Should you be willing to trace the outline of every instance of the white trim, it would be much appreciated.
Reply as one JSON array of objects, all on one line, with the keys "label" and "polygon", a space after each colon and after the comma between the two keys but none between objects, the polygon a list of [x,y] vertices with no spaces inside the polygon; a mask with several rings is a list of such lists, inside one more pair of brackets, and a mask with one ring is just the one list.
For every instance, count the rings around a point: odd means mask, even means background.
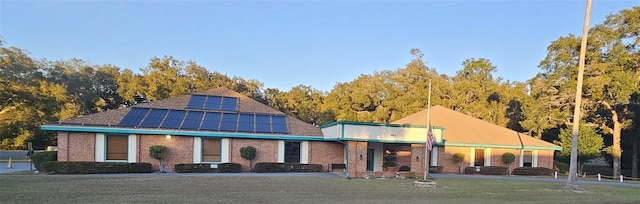
[{"label": "white trim", "polygon": [[469,156],[470,160],[469,165],[470,167],[474,167],[475,165],[475,149],[477,148],[470,148],[470,158]]},{"label": "white trim", "polygon": [[223,163],[227,163],[229,162],[229,158],[230,150],[229,152],[230,144],[230,139],[228,138],[222,138],[221,141],[221,162]]},{"label": "white trim", "polygon": [[431,163],[435,166],[438,166],[438,159],[437,161],[438,155],[438,148],[437,146],[433,146],[432,149],[431,153],[430,158]]},{"label": "white trim", "polygon": [[532,153],[532,167],[538,167],[538,161],[537,163],[538,157],[538,150],[533,150]]},{"label": "white trim", "polygon": [[300,163],[303,164],[308,164],[309,162],[309,142],[307,141],[302,141],[300,147]]},{"label": "white trim", "polygon": [[137,135],[133,134],[130,134],[128,137],[128,150],[127,154],[128,156],[127,161],[130,163],[136,163],[137,159],[137,139]]},{"label": "white trim", "polygon": [[201,137],[193,137],[193,163],[201,163],[202,155],[202,142]]},{"label": "white trim", "polygon": [[285,141],[283,140],[278,140],[277,158],[277,162],[280,163],[284,163],[285,149]]},{"label": "white trim", "polygon": [[519,160],[519,167],[523,167],[523,156],[524,150],[522,149],[520,149]]},{"label": "white trim", "polygon": [[486,148],[484,152],[485,154],[485,166],[491,166],[491,150],[490,148]]},{"label": "white trim", "polygon": [[102,133],[96,133],[95,138],[95,154],[94,158],[95,162],[104,162],[106,157],[105,152],[106,144],[106,138],[104,134]]}]

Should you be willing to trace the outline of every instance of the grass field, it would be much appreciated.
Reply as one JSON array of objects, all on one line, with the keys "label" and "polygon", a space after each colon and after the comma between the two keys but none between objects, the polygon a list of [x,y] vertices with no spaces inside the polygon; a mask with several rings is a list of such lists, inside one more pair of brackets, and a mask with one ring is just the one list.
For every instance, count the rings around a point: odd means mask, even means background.
[{"label": "grass field", "polygon": [[640,203],[640,188],[581,184],[580,187],[586,191],[580,193],[563,190],[564,183],[479,179],[436,179],[440,187],[436,189],[415,188],[411,179],[353,179],[318,177],[268,177],[178,176],[163,176],[59,175],[34,175],[0,174],[0,203],[449,203],[623,203]]}]

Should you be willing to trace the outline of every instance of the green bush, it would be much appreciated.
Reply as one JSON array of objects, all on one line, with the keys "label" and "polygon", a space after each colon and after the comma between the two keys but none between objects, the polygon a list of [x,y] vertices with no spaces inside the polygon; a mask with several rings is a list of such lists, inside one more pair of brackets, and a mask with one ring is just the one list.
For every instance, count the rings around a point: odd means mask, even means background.
[{"label": "green bush", "polygon": [[475,174],[476,172],[476,167],[465,167],[464,172],[464,174]]},{"label": "green bush", "polygon": [[220,173],[240,173],[241,171],[241,164],[235,163],[222,163],[217,165],[219,174]]},{"label": "green bush", "polygon": [[482,166],[484,167],[480,167],[480,173],[484,175],[506,175],[508,171],[508,168],[503,166]]},{"label": "green bush", "polygon": [[559,172],[562,173],[568,172],[569,168],[569,164],[562,162],[556,162],[556,166],[557,166]]},{"label": "green bush", "polygon": [[503,152],[502,158],[502,162],[508,165],[514,162],[515,160],[515,155],[513,153],[509,152],[505,152],[504,154]]},{"label": "green bush", "polygon": [[174,166],[175,170],[175,172],[180,173],[214,173],[216,169],[211,168],[211,165],[207,163],[203,163],[201,164],[177,164]]},{"label": "green bush", "polygon": [[552,174],[554,172],[551,169],[543,167],[521,167],[514,169],[513,174],[518,175],[543,175],[547,176]]},{"label": "green bush", "polygon": [[443,166],[430,166],[429,168],[429,172],[432,173],[442,173],[443,169]]},{"label": "green bush", "polygon": [[264,162],[262,163],[257,163],[255,166],[255,172],[263,173],[272,172],[319,172],[322,170],[322,166],[319,164],[308,164],[286,163],[278,163]]},{"label": "green bush", "polygon": [[59,174],[105,174],[128,173],[151,173],[152,171],[150,163],[134,163],[96,162],[77,162],[55,161],[50,161],[42,164],[42,168],[44,172],[47,172]]},{"label": "green bush", "polygon": [[42,164],[46,162],[55,161],[57,161],[57,151],[47,151],[43,152],[39,152],[31,155],[30,159],[31,159],[36,169],[40,171],[44,171],[43,170]]}]

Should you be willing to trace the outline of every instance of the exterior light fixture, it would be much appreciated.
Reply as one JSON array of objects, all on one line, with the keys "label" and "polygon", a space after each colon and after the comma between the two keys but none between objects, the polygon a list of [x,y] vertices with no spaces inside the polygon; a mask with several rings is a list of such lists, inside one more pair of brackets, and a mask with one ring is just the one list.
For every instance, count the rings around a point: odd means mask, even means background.
[{"label": "exterior light fixture", "polygon": [[362,159],[363,161],[363,155],[361,154],[359,156],[361,161]]},{"label": "exterior light fixture", "polygon": [[416,156],[416,162],[419,162],[419,156]]},{"label": "exterior light fixture", "polygon": [[172,136],[168,134],[165,136],[167,139],[170,139]]}]

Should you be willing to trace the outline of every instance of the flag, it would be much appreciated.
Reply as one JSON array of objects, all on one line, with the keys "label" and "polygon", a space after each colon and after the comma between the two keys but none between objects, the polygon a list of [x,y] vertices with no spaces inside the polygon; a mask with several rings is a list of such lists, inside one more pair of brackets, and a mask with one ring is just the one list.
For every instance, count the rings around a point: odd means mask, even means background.
[{"label": "flag", "polygon": [[433,142],[434,142],[434,138],[431,124],[430,123],[428,127],[427,140],[427,147],[430,152],[432,150]]}]

